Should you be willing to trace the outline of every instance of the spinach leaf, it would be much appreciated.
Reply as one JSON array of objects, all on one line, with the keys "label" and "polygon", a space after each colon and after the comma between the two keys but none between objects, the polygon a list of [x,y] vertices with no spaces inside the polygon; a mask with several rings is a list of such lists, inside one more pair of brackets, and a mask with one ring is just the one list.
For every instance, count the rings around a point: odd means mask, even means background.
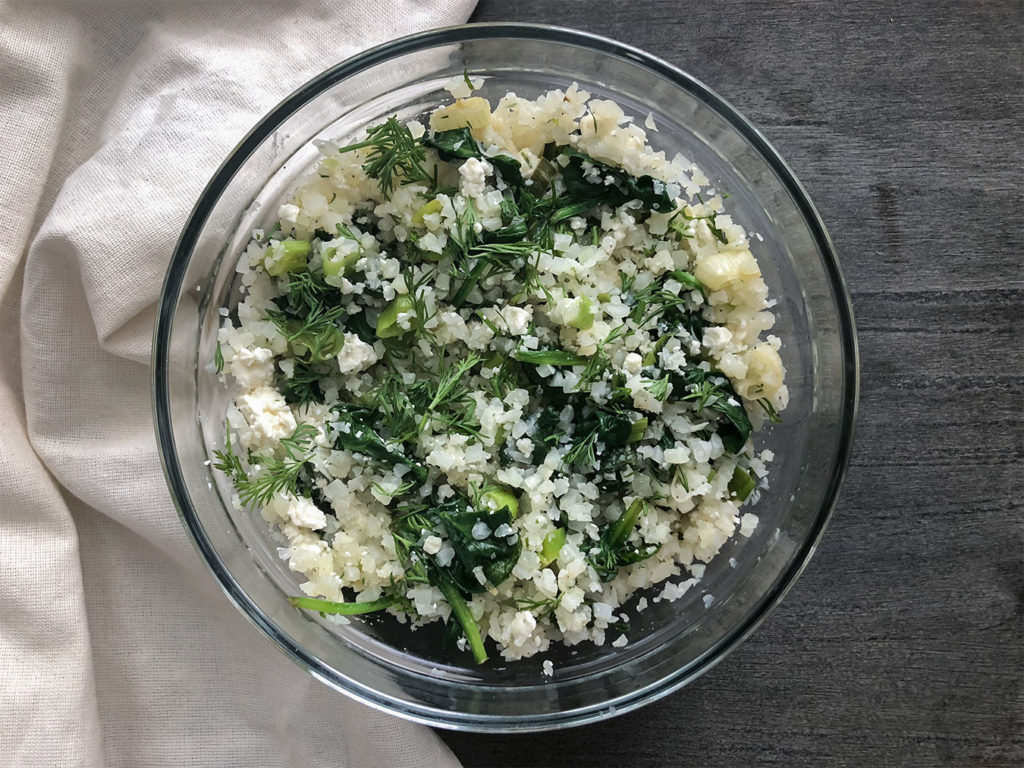
[{"label": "spinach leaf", "polygon": [[460,128],[437,132],[432,135],[425,135],[422,140],[423,144],[436,150],[441,160],[450,162],[474,158],[488,161],[499,172],[507,184],[520,187],[524,182],[519,161],[508,155],[485,156],[471,133],[470,128],[465,126]]},{"label": "spinach leaf", "polygon": [[455,583],[448,569],[440,566],[435,558],[427,554],[417,543],[423,530],[432,530],[437,521],[415,513],[396,519],[392,526],[396,552],[405,572],[405,583],[428,583],[439,589],[451,607],[453,622],[450,618],[446,635],[454,635],[457,631],[455,623],[460,627],[477,664],[488,660],[480,630],[459,587]]},{"label": "spinach leaf", "polygon": [[718,428],[718,432],[727,451],[736,455],[742,450],[752,430],[752,425],[743,405],[728,379],[723,374],[713,371],[707,371],[691,363],[680,373],[670,373],[670,380],[673,385],[671,400],[695,401],[700,409],[706,408],[716,412],[726,419]]},{"label": "spinach leaf", "polygon": [[597,443],[603,444],[602,456],[626,445],[629,441],[633,426],[633,418],[621,410],[595,410],[584,414],[578,407],[575,420],[576,426],[572,448],[566,453],[565,460],[567,464],[581,466],[587,468],[591,467],[597,459]]},{"label": "spinach leaf", "polygon": [[[518,538],[511,545],[506,538],[495,537],[494,532],[504,525],[511,527],[513,518],[510,510],[506,507],[496,510],[470,508],[464,498],[457,497],[436,504],[424,515],[443,524],[449,542],[455,551],[456,557],[448,568],[449,574],[460,589],[468,593],[481,592],[486,589],[473,574],[474,568],[481,567],[488,582],[493,585],[498,585],[507,579],[518,561],[521,550],[521,542]],[[479,539],[474,536],[473,529],[482,522],[491,531],[487,537]]]},{"label": "spinach leaf", "polygon": [[[614,207],[637,199],[645,210],[664,212],[674,209],[674,202],[667,193],[665,182],[646,175],[635,177],[619,169],[570,148],[565,148],[562,153],[571,158],[563,171],[562,178],[565,189],[565,196],[571,202],[556,213],[553,222],[579,214],[589,208],[581,208],[589,202],[591,207],[602,203]],[[594,170],[584,170],[584,163],[589,164]]]},{"label": "spinach leaf", "polygon": [[537,418],[534,432],[531,438],[535,446],[531,459],[534,465],[541,464],[550,450],[558,445],[559,439],[565,434],[560,425],[560,410],[550,406],[545,406],[540,412]]},{"label": "spinach leaf", "polygon": [[397,464],[402,464],[410,467],[415,478],[422,484],[427,478],[427,467],[416,458],[407,456],[397,447],[392,447],[381,438],[373,426],[375,412],[367,408],[343,404],[333,406],[338,432],[334,447],[365,455],[392,467]]},{"label": "spinach leaf", "polygon": [[657,552],[660,547],[655,545],[638,546],[628,540],[634,529],[638,518],[646,509],[646,502],[642,499],[636,499],[630,505],[615,521],[604,529],[597,544],[592,546],[585,554],[586,559],[598,574],[602,581],[611,581],[617,574],[619,568],[647,559]]},{"label": "spinach leaf", "polygon": [[278,377],[278,388],[282,393],[289,404],[324,403],[324,394],[320,384],[321,380],[326,377],[327,373],[323,366],[315,366],[301,360],[297,360],[294,366],[293,375],[289,378],[282,373]]}]

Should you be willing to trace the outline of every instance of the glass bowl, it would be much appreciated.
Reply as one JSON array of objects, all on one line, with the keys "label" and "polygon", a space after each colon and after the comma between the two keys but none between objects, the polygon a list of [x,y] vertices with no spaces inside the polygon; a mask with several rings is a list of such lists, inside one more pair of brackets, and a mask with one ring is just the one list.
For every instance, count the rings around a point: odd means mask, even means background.
[{"label": "glass bowl", "polygon": [[[739,113],[699,81],[649,54],[594,35],[551,27],[495,24],[442,29],[408,37],[371,49],[320,74],[274,108],[231,153],[202,194],[181,235],[163,286],[154,345],[155,420],[166,478],[186,529],[228,596],[253,623],[294,660],[326,684],[365,703],[409,719],[443,727],[484,731],[541,730],[589,722],[647,704],[686,684],[713,666],[754,630],[789,589],[811,555],[832,511],[848,460],[855,419],[858,379],[855,333],[848,294],[828,235],[807,194],[775,150]],[[775,451],[770,486],[753,509],[761,521],[751,538],[733,538],[707,568],[701,583],[675,602],[657,602],[635,617],[626,648],[581,644],[510,664],[496,657],[478,668],[467,655],[442,651],[438,624],[414,632],[390,619],[355,620],[342,626],[290,607],[286,596],[298,593],[299,580],[277,556],[277,545],[262,517],[233,510],[228,482],[210,468],[211,451],[222,446],[225,409],[231,395],[212,369],[220,307],[239,301],[234,265],[253,228],[268,226],[281,199],[315,163],[317,139],[351,140],[361,128],[392,115],[422,118],[448,97],[442,85],[465,72],[486,78],[481,93],[494,100],[511,90],[526,98],[576,82],[593,95],[613,99],[642,121],[651,112],[660,130],[649,137],[655,148],[690,157],[728,198],[727,206],[734,219],[764,239],[753,247],[773,296],[791,400],[782,423],[756,434],[757,447]],[[554,661],[554,676],[542,675],[542,660]]]}]

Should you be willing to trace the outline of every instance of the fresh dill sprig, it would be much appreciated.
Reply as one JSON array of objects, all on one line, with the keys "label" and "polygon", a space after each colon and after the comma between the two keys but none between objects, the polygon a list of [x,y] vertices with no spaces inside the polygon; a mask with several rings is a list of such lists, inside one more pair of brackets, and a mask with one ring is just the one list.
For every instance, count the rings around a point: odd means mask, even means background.
[{"label": "fresh dill sprig", "polygon": [[408,395],[409,386],[399,372],[391,370],[382,374],[377,385],[372,391],[372,399],[377,405],[383,425],[390,435],[391,440],[398,442],[405,442],[414,438],[418,432],[418,419],[414,405]]},{"label": "fresh dill sprig", "polygon": [[343,344],[343,335],[336,322],[344,312],[344,307],[336,306],[326,309],[318,304],[301,320],[279,311],[270,311],[267,316],[278,328],[289,343],[297,342],[307,348],[310,362],[320,362],[337,354]]},{"label": "fresh dill sprig", "polygon": [[292,377],[285,379],[282,388],[282,393],[288,403],[301,405],[313,402],[320,403],[324,401],[324,395],[319,382],[324,378],[324,374],[315,367],[300,360],[296,360]]},{"label": "fresh dill sprig", "polygon": [[218,374],[222,373],[225,363],[222,350],[221,342],[218,340],[215,351],[214,360],[215,372]]},{"label": "fresh dill sprig", "polygon": [[613,328],[597,346],[597,350],[590,358],[580,377],[575,389],[579,390],[588,385],[597,382],[611,366],[611,361],[606,351],[606,347],[624,336],[628,333],[627,325],[623,324]]},{"label": "fresh dill sprig", "polygon": [[378,483],[374,483],[372,486],[373,489],[379,496],[391,499],[405,494],[418,486],[415,480],[408,481],[400,485],[396,488],[392,490],[386,489]]},{"label": "fresh dill sprig", "polygon": [[322,274],[304,272],[291,274],[287,286],[288,310],[269,310],[266,317],[275,324],[290,344],[298,343],[308,351],[307,362],[316,363],[335,356],[345,341],[337,322],[345,311],[338,303],[328,307],[337,289],[327,284]]},{"label": "fresh dill sprig", "polygon": [[439,363],[435,381],[427,385],[431,397],[424,407],[417,431],[422,432],[433,417],[440,420],[450,428],[460,428],[464,430],[470,425],[475,407],[475,403],[469,396],[469,390],[462,381],[463,376],[482,360],[477,354],[471,354],[453,365],[447,365],[442,349],[438,355]]},{"label": "fresh dill sprig", "polygon": [[717,227],[716,220],[718,213],[714,212],[705,217],[707,225],[715,238],[719,240],[720,243],[727,245],[728,241],[723,231]]},{"label": "fresh dill sprig", "polygon": [[758,405],[763,409],[770,423],[781,423],[782,420],[780,415],[774,405],[767,398],[762,398],[757,400]]},{"label": "fresh dill sprig", "polygon": [[552,598],[529,599],[527,598],[515,598],[514,603],[517,610],[524,610],[534,612],[537,618],[544,618],[553,612],[559,605],[565,593],[561,591],[556,597]]},{"label": "fresh dill sprig", "polygon": [[[718,212],[714,212],[701,216],[690,216],[685,211],[685,205],[674,213],[667,223],[668,228],[680,238],[690,238],[694,236],[693,231],[689,228],[690,222],[704,220],[712,234],[722,245],[728,245],[728,240],[725,234],[717,225],[716,221]],[[698,200],[703,203],[703,198],[698,194]]]},{"label": "fresh dill sprig", "polygon": [[250,463],[254,470],[258,467],[261,474],[254,478],[243,471],[242,476],[234,476],[234,483],[240,499],[244,505],[248,506],[255,503],[265,505],[277,494],[282,492],[296,494],[299,474],[310,457],[308,449],[310,443],[317,432],[317,428],[310,424],[299,424],[292,435],[279,441],[286,455],[282,458],[271,456],[252,456]]},{"label": "fresh dill sprig", "polygon": [[424,299],[424,287],[432,284],[436,277],[436,269],[426,269],[419,279],[414,279],[412,271],[408,269],[403,272],[402,276],[406,289],[406,294],[411,302],[416,317],[412,325],[417,335],[430,341],[434,341],[434,335],[428,328],[429,321],[437,314],[436,305],[432,311]]},{"label": "fresh dill sprig", "polygon": [[298,311],[310,312],[315,307],[321,306],[327,302],[329,296],[338,289],[327,284],[322,273],[304,272],[289,273],[289,280],[286,289],[290,305]]},{"label": "fresh dill sprig", "polygon": [[659,379],[650,381],[645,385],[645,389],[650,392],[653,397],[660,401],[664,401],[668,396],[670,377],[667,375]]},{"label": "fresh dill sprig", "polygon": [[341,237],[356,242],[359,246],[360,251],[362,251],[361,241],[352,231],[348,226],[340,223],[336,224],[336,233]]},{"label": "fresh dill sprig", "polygon": [[632,294],[631,299],[633,303],[630,318],[640,327],[669,310],[676,307],[685,307],[686,299],[663,288],[660,282],[655,282],[645,288]]},{"label": "fresh dill sprig", "polygon": [[366,140],[339,149],[340,154],[360,149],[369,149],[368,159],[363,167],[368,176],[377,180],[384,198],[389,198],[398,177],[403,184],[419,182],[434,182],[436,174],[428,173],[425,167],[425,152],[421,141],[413,136],[409,128],[392,116],[382,124],[368,128]]},{"label": "fresh dill sprig", "polygon": [[217,460],[212,464],[213,468],[223,472],[236,484],[239,480],[246,478],[246,471],[242,464],[240,459],[234,451],[231,440],[231,430],[230,423],[226,421],[225,426],[226,430],[225,447],[223,451],[219,450],[214,450],[214,455]]},{"label": "fresh dill sprig", "polygon": [[681,397],[679,400],[695,402],[698,409],[714,406],[718,401],[722,394],[718,386],[713,382],[705,378],[697,383],[691,385],[689,392]]},{"label": "fresh dill sprig", "polygon": [[568,465],[573,465],[585,468],[591,468],[594,464],[596,460],[595,447],[598,439],[599,427],[595,427],[578,439],[574,440],[572,447],[564,456],[564,462]]},{"label": "fresh dill sprig", "polygon": [[499,366],[495,368],[491,378],[486,380],[486,389],[491,396],[503,400],[510,391],[519,387],[522,381],[522,374],[514,358],[508,357],[503,357]]}]

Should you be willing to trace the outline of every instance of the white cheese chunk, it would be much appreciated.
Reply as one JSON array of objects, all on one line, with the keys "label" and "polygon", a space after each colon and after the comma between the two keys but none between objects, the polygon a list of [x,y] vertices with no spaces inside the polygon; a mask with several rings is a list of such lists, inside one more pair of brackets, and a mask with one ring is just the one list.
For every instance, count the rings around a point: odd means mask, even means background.
[{"label": "white cheese chunk", "polygon": [[337,357],[340,373],[349,374],[364,370],[374,364],[378,359],[373,346],[363,341],[355,334],[344,333],[344,344],[338,353]]},{"label": "white cheese chunk", "polygon": [[271,448],[282,438],[290,436],[296,430],[296,421],[283,395],[269,386],[263,386],[239,397],[237,401],[239,409],[251,430],[254,444],[260,449]]},{"label": "white cheese chunk", "polygon": [[324,528],[327,522],[325,513],[316,506],[310,499],[303,497],[296,497],[291,500],[287,509],[287,513],[292,523],[299,527],[317,530]]}]

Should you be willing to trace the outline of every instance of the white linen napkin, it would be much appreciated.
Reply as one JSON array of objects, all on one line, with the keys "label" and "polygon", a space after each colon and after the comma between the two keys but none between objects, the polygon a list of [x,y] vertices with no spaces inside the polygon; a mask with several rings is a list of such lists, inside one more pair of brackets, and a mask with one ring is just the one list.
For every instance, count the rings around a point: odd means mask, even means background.
[{"label": "white linen napkin", "polygon": [[432,731],[371,710],[317,683],[250,627],[219,590],[183,533],[159,468],[150,409],[150,348],[157,294],[176,238],[195,199],[222,159],[264,112],[311,76],[361,49],[401,34],[467,20],[475,0],[410,0],[302,2],[106,2],[0,4],[0,515],[0,762],[14,766],[416,766],[456,766],[455,759]]}]

